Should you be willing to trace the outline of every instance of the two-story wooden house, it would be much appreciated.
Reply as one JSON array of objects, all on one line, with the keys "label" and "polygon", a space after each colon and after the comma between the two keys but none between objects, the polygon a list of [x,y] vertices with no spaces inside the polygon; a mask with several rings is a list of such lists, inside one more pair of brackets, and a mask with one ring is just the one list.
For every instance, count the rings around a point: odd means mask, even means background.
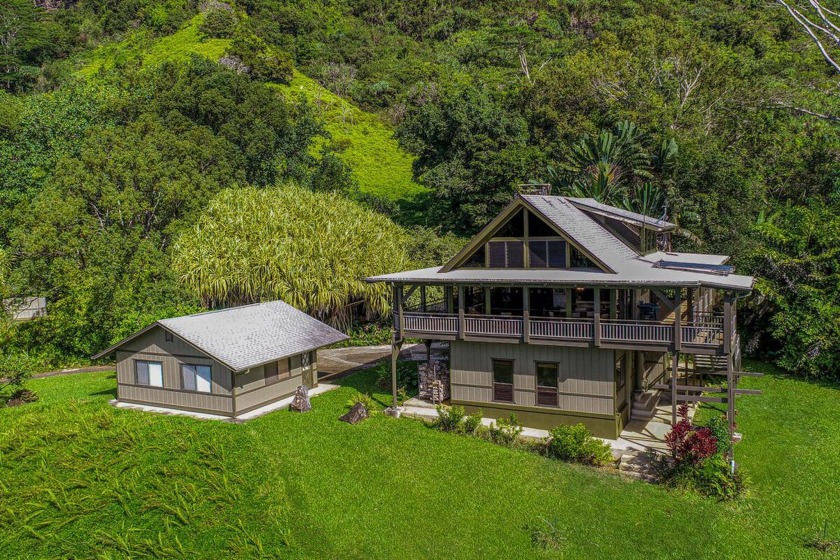
[{"label": "two-story wooden house", "polygon": [[[598,437],[617,438],[630,416],[634,401],[653,404],[661,392],[669,393],[674,410],[679,402],[704,400],[685,368],[678,368],[681,354],[693,355],[691,372],[700,366],[729,377],[730,430],[734,416],[734,400],[740,354],[736,329],[736,301],[751,291],[754,278],[734,274],[726,256],[667,252],[673,224],[585,199],[522,193],[444,266],[370,277],[369,282],[385,282],[393,286],[395,334],[392,365],[394,379],[399,348],[406,338],[450,341],[451,403],[496,418],[515,412],[522,425],[548,429],[558,424],[584,422]],[[650,412],[643,407],[635,412],[642,416]]]}]

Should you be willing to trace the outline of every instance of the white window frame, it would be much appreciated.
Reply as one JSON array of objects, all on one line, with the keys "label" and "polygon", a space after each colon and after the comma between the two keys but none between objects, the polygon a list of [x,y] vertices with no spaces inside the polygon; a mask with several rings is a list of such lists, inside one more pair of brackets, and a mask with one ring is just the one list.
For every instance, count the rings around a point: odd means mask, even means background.
[{"label": "white window frame", "polygon": [[[202,393],[212,393],[212,366],[204,364],[181,364],[181,376],[182,390],[186,391]],[[188,377],[192,377],[192,384],[195,388],[188,388]]]},{"label": "white window frame", "polygon": [[[134,360],[135,366],[135,376],[136,384],[140,386],[149,387],[163,388],[163,366],[162,362],[150,360]],[[146,376],[148,383],[142,383],[140,372],[142,363],[146,369]]]}]

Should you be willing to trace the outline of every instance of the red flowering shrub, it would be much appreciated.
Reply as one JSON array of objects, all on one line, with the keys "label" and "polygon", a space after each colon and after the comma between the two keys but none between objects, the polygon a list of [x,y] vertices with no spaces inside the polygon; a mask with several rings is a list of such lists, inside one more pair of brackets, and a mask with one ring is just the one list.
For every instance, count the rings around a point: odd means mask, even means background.
[{"label": "red flowering shrub", "polygon": [[685,403],[678,408],[678,415],[680,419],[666,436],[665,441],[677,466],[686,462],[692,465],[698,465],[717,453],[717,439],[709,428],[693,426],[688,418],[688,407]]}]

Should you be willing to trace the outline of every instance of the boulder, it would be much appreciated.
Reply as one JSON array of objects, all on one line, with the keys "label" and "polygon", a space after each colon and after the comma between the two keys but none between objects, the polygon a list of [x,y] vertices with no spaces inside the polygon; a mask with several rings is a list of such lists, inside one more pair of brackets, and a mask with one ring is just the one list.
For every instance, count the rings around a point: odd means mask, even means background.
[{"label": "boulder", "polygon": [[339,420],[352,424],[356,424],[369,417],[368,411],[362,403],[358,402],[353,406],[349,412],[339,418]]},{"label": "boulder", "polygon": [[308,411],[312,408],[307,388],[302,385],[297,388],[290,406],[290,410],[303,413]]}]

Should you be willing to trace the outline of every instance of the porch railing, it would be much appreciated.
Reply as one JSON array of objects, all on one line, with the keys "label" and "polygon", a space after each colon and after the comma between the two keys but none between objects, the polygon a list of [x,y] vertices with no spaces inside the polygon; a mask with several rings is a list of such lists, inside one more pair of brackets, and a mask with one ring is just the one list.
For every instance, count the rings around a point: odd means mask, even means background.
[{"label": "porch railing", "polygon": [[593,321],[586,319],[553,318],[549,319],[536,318],[530,320],[530,336],[534,338],[555,339],[588,340],[593,339],[594,327]]},{"label": "porch railing", "polygon": [[[533,317],[528,322],[528,337],[539,340],[574,341],[591,341],[595,343],[629,343],[638,342],[665,346],[674,345],[675,325],[655,321],[633,320],[601,319],[598,326],[599,330],[596,337],[596,324],[594,319]],[[508,338],[522,338],[525,324],[524,318],[515,316],[465,314],[463,328],[459,330],[459,315],[450,313],[433,313],[403,312],[403,329],[407,335],[434,335],[459,336],[462,332],[465,338],[472,336]],[[723,344],[723,325],[717,322],[711,323],[684,323],[680,328],[681,344],[708,347],[717,347]]]},{"label": "porch railing", "polygon": [[408,331],[422,333],[454,335],[458,333],[458,316],[453,314],[433,313],[406,313],[404,316],[404,329]]},{"label": "porch railing", "polygon": [[650,321],[621,320],[613,319],[605,319],[601,321],[601,339],[604,341],[638,341],[662,343],[672,343],[674,336],[674,327],[671,325]]},{"label": "porch railing", "polygon": [[522,336],[523,319],[516,317],[492,316],[488,315],[465,315],[465,334],[476,335],[499,336]]}]

